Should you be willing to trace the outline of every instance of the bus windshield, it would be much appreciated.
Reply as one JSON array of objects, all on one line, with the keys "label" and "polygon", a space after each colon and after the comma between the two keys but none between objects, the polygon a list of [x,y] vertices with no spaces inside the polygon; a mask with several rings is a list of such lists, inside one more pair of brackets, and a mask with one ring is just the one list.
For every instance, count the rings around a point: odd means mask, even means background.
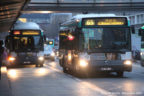
[{"label": "bus windshield", "polygon": [[43,43],[42,45],[43,39],[39,36],[15,36],[12,38],[12,42],[13,48],[11,48],[15,51],[37,51],[42,49],[43,47],[42,48]]},{"label": "bus windshield", "polygon": [[130,49],[130,32],[129,28],[124,28],[106,27],[104,28],[84,28],[82,29],[82,33],[80,37],[81,38],[80,43],[81,41],[81,45],[80,45],[82,49],[93,50],[99,49],[102,50],[110,49],[111,50],[117,50]]}]

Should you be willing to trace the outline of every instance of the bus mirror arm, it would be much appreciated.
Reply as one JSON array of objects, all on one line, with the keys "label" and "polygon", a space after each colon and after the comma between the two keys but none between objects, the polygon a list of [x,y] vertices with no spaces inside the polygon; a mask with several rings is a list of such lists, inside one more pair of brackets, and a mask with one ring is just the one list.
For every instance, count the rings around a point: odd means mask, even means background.
[{"label": "bus mirror arm", "polygon": [[135,29],[133,25],[131,28],[131,31],[134,35],[135,33]]},{"label": "bus mirror arm", "polygon": [[142,35],[142,31],[140,29],[138,32],[139,37],[140,36]]}]

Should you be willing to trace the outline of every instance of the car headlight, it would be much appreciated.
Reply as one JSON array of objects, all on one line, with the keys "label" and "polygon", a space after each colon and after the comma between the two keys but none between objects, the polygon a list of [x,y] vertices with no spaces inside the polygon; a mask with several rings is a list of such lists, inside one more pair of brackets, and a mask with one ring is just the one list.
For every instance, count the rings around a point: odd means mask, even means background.
[{"label": "car headlight", "polygon": [[82,67],[87,67],[88,66],[88,62],[84,60],[80,60],[79,65]]},{"label": "car headlight", "polygon": [[8,61],[12,62],[15,61],[16,58],[11,56],[9,58],[8,56]]},{"label": "car headlight", "polygon": [[41,61],[45,60],[44,59],[43,55],[42,57],[41,55],[38,59]]},{"label": "car headlight", "polygon": [[52,51],[51,56],[55,56],[55,53],[53,52]]},{"label": "car headlight", "polygon": [[128,65],[132,65],[132,61],[131,60],[127,60],[123,62],[125,63],[123,64]]}]

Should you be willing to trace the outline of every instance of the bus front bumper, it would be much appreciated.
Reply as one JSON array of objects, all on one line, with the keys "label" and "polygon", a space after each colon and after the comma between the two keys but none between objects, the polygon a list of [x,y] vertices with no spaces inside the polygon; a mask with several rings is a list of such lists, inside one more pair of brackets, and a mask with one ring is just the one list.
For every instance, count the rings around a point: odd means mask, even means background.
[{"label": "bus front bumper", "polygon": [[7,65],[7,66],[11,66],[22,65],[34,65],[44,63],[44,58],[43,60],[39,60],[39,58],[37,57],[32,57],[26,58],[28,57],[24,58],[17,58],[13,61],[9,61]]},{"label": "bus front bumper", "polygon": [[94,71],[101,72],[119,72],[126,71],[131,72],[132,70],[132,64],[124,64],[125,61],[117,60],[113,60],[115,61],[95,61],[89,62],[89,64],[88,65],[84,67],[80,66],[79,67],[78,69],[83,72],[85,71],[86,72],[96,72]]}]

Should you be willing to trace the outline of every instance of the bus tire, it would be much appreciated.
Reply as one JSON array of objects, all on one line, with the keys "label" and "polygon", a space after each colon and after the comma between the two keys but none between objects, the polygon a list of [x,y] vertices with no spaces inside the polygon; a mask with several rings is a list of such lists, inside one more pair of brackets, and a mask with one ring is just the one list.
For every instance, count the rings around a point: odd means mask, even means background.
[{"label": "bus tire", "polygon": [[63,67],[63,71],[64,73],[68,73],[69,70],[67,69],[69,68]]},{"label": "bus tire", "polygon": [[144,61],[141,61],[141,66],[144,67]]},{"label": "bus tire", "polygon": [[79,70],[78,71],[78,66],[75,64],[73,71],[74,76],[75,76],[79,78],[85,78],[86,77],[85,73],[84,73]]},{"label": "bus tire", "polygon": [[40,67],[43,67],[45,65],[41,64],[40,63]]},{"label": "bus tire", "polygon": [[13,67],[7,66],[6,65],[7,69],[9,69]]},{"label": "bus tire", "polygon": [[53,57],[52,56],[51,61],[55,61],[55,57]]},{"label": "bus tire", "polygon": [[36,67],[39,67],[38,63],[37,65],[36,63]]},{"label": "bus tire", "polygon": [[119,77],[123,77],[124,73],[125,72],[117,72],[117,76]]}]

